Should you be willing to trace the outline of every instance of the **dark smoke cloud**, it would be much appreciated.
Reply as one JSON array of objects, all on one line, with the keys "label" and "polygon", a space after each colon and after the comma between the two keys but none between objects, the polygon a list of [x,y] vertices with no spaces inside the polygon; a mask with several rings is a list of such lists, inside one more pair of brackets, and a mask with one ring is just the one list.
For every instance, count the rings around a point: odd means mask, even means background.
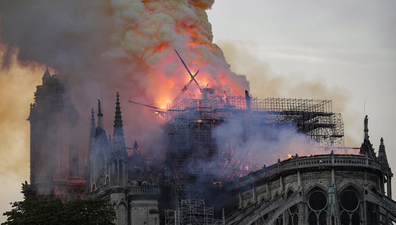
[{"label": "dark smoke cloud", "polygon": [[[9,58],[12,54],[13,49],[18,48],[18,60],[27,63],[33,61],[48,65],[59,70],[63,70],[73,72],[83,72],[88,66],[90,70],[101,69],[96,67],[100,65],[100,54],[106,50],[109,40],[110,24],[105,11],[104,1],[52,1],[46,0],[18,1],[1,1],[0,8],[2,16],[1,27],[1,38],[2,42],[7,44],[7,49],[4,58]],[[4,60],[3,67],[9,67],[9,60]],[[70,73],[71,75],[80,76],[80,74],[76,74]]]},{"label": "dark smoke cloud", "polygon": [[103,99],[103,106],[105,127],[110,135],[112,131],[112,122],[114,117],[115,97],[116,91],[120,92],[124,123],[131,137],[127,137],[129,147],[133,145],[134,138],[144,143],[149,138],[147,134],[142,134],[141,130],[147,128],[149,133],[158,131],[152,128],[154,119],[145,115],[151,114],[144,109],[128,104],[126,100],[131,99],[147,102],[145,95],[144,87],[137,85],[141,81],[137,78],[146,71],[144,65],[140,63],[138,59],[129,60],[121,59],[113,60],[103,57],[103,54],[111,48],[111,34],[113,30],[112,8],[109,1],[93,1],[87,0],[79,1],[73,0],[67,1],[34,0],[30,1],[0,1],[0,8],[1,21],[0,25],[1,33],[0,40],[4,45],[1,67],[5,70],[9,70],[12,66],[12,57],[16,54],[18,65],[24,67],[32,67],[32,65],[47,65],[51,68],[50,73],[60,75],[68,84],[71,90],[72,100],[80,114],[80,120],[81,144],[80,148],[87,148],[87,139],[89,131],[90,108],[94,107],[96,115],[96,105],[97,99]]}]

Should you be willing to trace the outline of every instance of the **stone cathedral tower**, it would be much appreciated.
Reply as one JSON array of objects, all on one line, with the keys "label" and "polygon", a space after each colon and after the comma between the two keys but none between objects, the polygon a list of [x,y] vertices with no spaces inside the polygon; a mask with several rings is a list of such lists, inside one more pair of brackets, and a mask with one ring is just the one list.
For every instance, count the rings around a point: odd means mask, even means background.
[{"label": "stone cathedral tower", "polygon": [[83,198],[85,190],[85,179],[83,175],[82,163],[86,162],[78,147],[74,135],[79,114],[72,103],[69,95],[67,86],[55,75],[51,76],[47,68],[42,79],[42,85],[37,86],[35,94],[35,102],[30,107],[30,114],[27,120],[31,123],[30,152],[30,186],[26,183],[23,187],[24,194],[28,197],[35,196],[41,198],[60,198],[64,201],[70,200],[76,198]]}]

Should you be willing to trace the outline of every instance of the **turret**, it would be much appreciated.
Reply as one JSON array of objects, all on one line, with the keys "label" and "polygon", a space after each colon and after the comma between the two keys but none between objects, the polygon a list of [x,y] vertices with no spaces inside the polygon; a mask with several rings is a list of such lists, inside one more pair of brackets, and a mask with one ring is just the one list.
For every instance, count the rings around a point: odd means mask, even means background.
[{"label": "turret", "polygon": [[381,164],[383,168],[389,168],[389,166],[386,153],[385,148],[384,141],[382,137],[381,136],[379,149],[378,156],[378,160]]},{"label": "turret", "polygon": [[46,68],[46,70],[42,78],[43,85],[44,84],[48,81],[47,80],[51,78],[51,76],[48,69],[48,65]]},{"label": "turret", "polygon": [[98,101],[98,115],[97,113],[98,119],[98,128],[103,129],[103,115],[101,109],[101,103],[99,99]]},{"label": "turret", "polygon": [[387,183],[387,193],[388,197],[392,198],[392,194],[391,179],[393,176],[391,169],[388,162],[383,138],[381,136],[379,149],[378,156],[378,160],[381,164],[382,174],[383,172],[384,183]]},{"label": "turret", "polygon": [[112,162],[111,168],[112,172],[111,174],[112,184],[120,186],[126,185],[128,178],[128,155],[126,149],[124,133],[122,121],[121,110],[119,99],[119,94],[117,91],[117,97],[116,106],[113,135],[111,151],[112,158],[111,162]]}]

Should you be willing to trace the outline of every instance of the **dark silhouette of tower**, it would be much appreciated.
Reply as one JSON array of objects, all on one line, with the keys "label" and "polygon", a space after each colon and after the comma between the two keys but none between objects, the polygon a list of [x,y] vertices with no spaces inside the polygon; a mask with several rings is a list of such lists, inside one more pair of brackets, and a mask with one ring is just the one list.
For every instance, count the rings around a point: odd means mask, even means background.
[{"label": "dark silhouette of tower", "polygon": [[83,198],[85,189],[85,178],[82,176],[83,168],[80,168],[80,161],[86,159],[81,159],[78,145],[75,140],[76,134],[76,126],[79,115],[72,102],[68,93],[68,89],[64,82],[56,75],[51,76],[47,68],[42,79],[42,85],[37,86],[37,90],[35,93],[35,103],[30,105],[30,114],[27,120],[31,123],[30,150],[30,185],[24,185],[25,195],[34,195],[40,198],[60,198],[65,201],[76,198]]}]

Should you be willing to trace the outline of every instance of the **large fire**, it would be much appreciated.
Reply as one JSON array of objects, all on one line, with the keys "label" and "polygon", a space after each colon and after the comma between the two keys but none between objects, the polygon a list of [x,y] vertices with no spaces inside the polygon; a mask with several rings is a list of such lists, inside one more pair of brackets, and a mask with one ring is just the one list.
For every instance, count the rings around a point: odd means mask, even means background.
[{"label": "large fire", "polygon": [[[199,73],[196,77],[197,82],[203,87],[213,88],[219,94],[225,91],[229,95],[242,95],[245,90],[249,90],[249,84],[245,77],[231,72],[230,67],[227,63],[221,50],[213,41],[212,30],[205,11],[212,6],[214,0],[200,0],[180,1],[176,0],[166,1],[138,1],[112,0],[115,28],[112,38],[114,47],[104,55],[111,58],[129,57],[133,60],[138,59],[147,67],[146,77],[140,79],[146,87],[147,94],[158,108],[166,108],[167,104],[171,103],[191,78],[173,49],[177,50],[185,61],[192,74]],[[196,85],[191,85],[185,95],[199,98],[200,93]]]}]

